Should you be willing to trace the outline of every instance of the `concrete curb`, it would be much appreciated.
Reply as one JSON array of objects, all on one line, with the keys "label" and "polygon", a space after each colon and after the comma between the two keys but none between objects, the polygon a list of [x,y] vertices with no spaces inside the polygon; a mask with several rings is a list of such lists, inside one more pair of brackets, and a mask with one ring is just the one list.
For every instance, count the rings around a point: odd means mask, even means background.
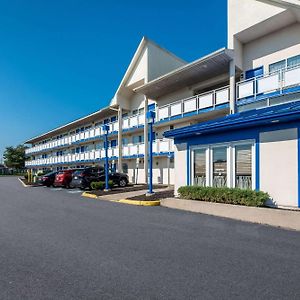
[{"label": "concrete curb", "polygon": [[254,223],[267,225],[300,231],[300,212],[287,210],[258,207],[251,207],[217,203],[213,203],[201,201],[189,200],[174,198],[161,199],[161,206],[171,208],[216,216]]},{"label": "concrete curb", "polygon": [[105,196],[99,196],[86,192],[84,192],[80,195],[83,197],[94,199],[103,200],[118,203],[133,205],[140,206],[160,206],[160,202],[159,200],[155,201],[142,201],[126,199],[111,200],[103,198]]},{"label": "concrete curb", "polygon": [[118,200],[112,200],[112,202],[116,202],[126,204],[140,206],[160,206],[160,200],[154,201],[143,201],[135,200],[125,199],[122,199]]},{"label": "concrete curb", "polygon": [[30,187],[31,187],[31,185],[27,185],[21,180],[22,179],[18,177],[18,179],[21,183],[23,186],[23,187],[27,187],[25,188]]},{"label": "concrete curb", "polygon": [[84,192],[80,195],[83,197],[95,199],[96,199],[99,197],[96,195],[85,192]]}]

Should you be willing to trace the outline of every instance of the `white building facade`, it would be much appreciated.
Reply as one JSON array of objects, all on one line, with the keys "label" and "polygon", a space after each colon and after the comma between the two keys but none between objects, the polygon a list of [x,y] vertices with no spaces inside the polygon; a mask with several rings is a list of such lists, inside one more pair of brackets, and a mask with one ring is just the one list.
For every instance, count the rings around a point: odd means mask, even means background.
[{"label": "white building facade", "polygon": [[259,189],[269,193],[274,204],[278,206],[299,207],[299,155],[297,115],[297,102],[300,98],[300,8],[299,1],[292,0],[288,1],[228,0],[228,46],[189,63],[184,61],[152,42],[144,38],[141,42],[109,106],[95,113],[27,141],[32,147],[26,151],[30,159],[27,163],[27,167],[35,170],[42,169],[72,168],[104,163],[104,137],[100,126],[105,123],[110,125],[109,142],[109,153],[111,166],[119,171],[126,172],[132,182],[139,183],[147,182],[148,158],[148,125],[145,116],[148,110],[156,111],[153,174],[154,183],[175,184],[175,191],[180,186],[189,184],[211,186],[222,186]]}]

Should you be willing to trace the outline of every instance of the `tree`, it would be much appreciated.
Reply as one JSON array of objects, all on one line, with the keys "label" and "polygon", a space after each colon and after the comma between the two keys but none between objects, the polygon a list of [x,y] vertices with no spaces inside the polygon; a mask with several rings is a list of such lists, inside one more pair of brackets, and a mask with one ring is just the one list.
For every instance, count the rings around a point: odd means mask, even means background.
[{"label": "tree", "polygon": [[5,165],[10,168],[12,168],[18,170],[23,169],[25,166],[25,159],[26,161],[25,153],[25,149],[27,149],[27,147],[23,145],[19,145],[15,147],[10,146],[6,148],[3,155]]}]

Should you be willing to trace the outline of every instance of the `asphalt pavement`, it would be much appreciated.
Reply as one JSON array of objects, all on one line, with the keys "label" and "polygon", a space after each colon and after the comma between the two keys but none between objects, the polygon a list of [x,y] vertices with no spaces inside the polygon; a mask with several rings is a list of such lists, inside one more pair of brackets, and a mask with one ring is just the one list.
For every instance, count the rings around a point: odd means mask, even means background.
[{"label": "asphalt pavement", "polygon": [[15,177],[0,177],[0,299],[194,299],[300,299],[300,236],[299,232],[187,212],[160,207],[142,207],[84,198],[79,191],[38,187],[25,189]]}]

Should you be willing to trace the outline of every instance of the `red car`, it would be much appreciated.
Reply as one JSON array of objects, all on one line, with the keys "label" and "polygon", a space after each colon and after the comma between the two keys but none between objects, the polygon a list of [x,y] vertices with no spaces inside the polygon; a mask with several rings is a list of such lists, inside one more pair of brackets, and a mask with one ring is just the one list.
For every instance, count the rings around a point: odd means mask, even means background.
[{"label": "red car", "polygon": [[60,171],[56,174],[55,179],[53,185],[53,186],[58,187],[64,187],[68,188],[70,187],[70,183],[72,179],[72,175],[75,170],[64,170]]}]

